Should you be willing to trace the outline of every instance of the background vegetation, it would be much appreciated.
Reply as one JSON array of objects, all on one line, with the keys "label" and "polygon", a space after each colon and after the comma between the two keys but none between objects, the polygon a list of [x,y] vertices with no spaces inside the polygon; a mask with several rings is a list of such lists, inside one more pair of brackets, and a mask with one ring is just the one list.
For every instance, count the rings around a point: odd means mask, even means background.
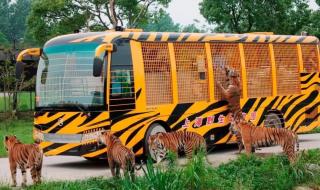
[{"label": "background vegetation", "polygon": [[[33,143],[32,134],[32,120],[30,119],[28,120],[7,120],[0,122],[0,135],[1,141],[3,141],[3,137],[7,135],[16,135],[19,140],[24,143]],[[6,151],[3,145],[3,143],[1,143],[0,150],[0,157],[6,157],[7,155]]]},{"label": "background vegetation", "polygon": [[[258,31],[266,31],[273,32],[277,34],[300,34],[301,31],[306,31],[310,34],[320,37],[320,11],[318,7],[315,11],[309,7],[309,0],[272,0],[268,1],[252,0],[242,1],[232,0],[228,1],[220,0],[202,0],[200,4],[200,12],[209,24],[200,28],[196,28],[196,23],[185,26],[178,23],[174,23],[166,9],[172,0],[107,0],[109,1],[83,0],[0,0],[0,46],[7,47],[21,48],[31,46],[42,46],[44,42],[53,37],[64,34],[71,33],[75,31],[101,31],[113,28],[117,25],[132,28],[136,27],[142,28],[146,31],[168,31],[203,32],[207,30],[210,32],[225,32],[242,33]],[[320,0],[316,0],[316,4],[320,5]]]}]

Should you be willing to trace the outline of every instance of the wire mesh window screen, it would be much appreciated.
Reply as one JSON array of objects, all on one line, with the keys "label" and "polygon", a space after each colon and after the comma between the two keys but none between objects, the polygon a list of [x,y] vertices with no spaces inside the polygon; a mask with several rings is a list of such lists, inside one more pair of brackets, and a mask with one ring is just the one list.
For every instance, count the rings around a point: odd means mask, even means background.
[{"label": "wire mesh window screen", "polygon": [[278,95],[299,94],[301,90],[300,89],[299,69],[298,56],[297,45],[295,44],[274,44],[273,46],[275,58],[276,65],[277,83],[277,91]]},{"label": "wire mesh window screen", "polygon": [[178,89],[178,97],[179,103],[185,103],[199,101],[208,101],[208,86],[207,61],[206,56],[205,47],[204,43],[175,43],[174,46],[177,73]]},{"label": "wire mesh window screen", "polygon": [[[95,53],[92,51],[73,51],[75,52],[51,53],[48,54],[48,59],[45,61],[42,58],[39,63],[37,77],[37,93],[38,99],[37,106],[44,107],[54,105],[66,105],[66,106],[74,104],[88,106],[99,106],[103,105],[103,97],[104,79],[100,77],[92,77],[92,57]],[[46,70],[45,62],[49,63]]]},{"label": "wire mesh window screen", "polygon": [[171,72],[169,58],[169,52],[167,43],[142,43],[142,50],[144,65],[145,79],[146,89],[147,105],[168,104],[172,103],[172,87]]},{"label": "wire mesh window screen", "polygon": [[317,45],[311,44],[301,44],[302,55],[304,67],[304,70],[309,73],[314,72],[320,71],[319,70],[318,65],[318,60]]},{"label": "wire mesh window screen", "polygon": [[261,97],[272,96],[272,80],[271,65],[269,49],[269,44],[244,44],[244,49],[247,79],[248,97]]},{"label": "wire mesh window screen", "polygon": [[[236,43],[214,43],[212,44],[211,45],[211,51],[213,59],[214,79],[215,84],[217,83],[215,82],[221,82],[224,87],[227,88],[228,84],[228,83],[225,71],[222,67],[227,66],[230,68],[234,69],[240,76],[240,82],[241,88],[242,90],[241,67],[240,58],[239,45]],[[214,95],[216,100],[220,100],[222,99],[222,95],[221,90],[216,84],[215,86],[214,92],[215,94]],[[242,98],[242,93],[241,96]]]}]

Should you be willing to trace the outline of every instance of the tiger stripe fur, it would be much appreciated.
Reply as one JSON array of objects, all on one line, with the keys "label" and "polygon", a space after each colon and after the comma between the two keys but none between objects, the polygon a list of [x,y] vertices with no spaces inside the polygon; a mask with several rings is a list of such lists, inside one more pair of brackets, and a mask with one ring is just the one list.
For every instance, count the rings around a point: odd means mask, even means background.
[{"label": "tiger stripe fur", "polygon": [[106,145],[107,149],[107,153],[108,163],[113,177],[119,177],[120,171],[120,167],[125,175],[129,171],[129,173],[132,179],[134,179],[134,170],[136,169],[140,169],[135,167],[135,156],[132,150],[131,150],[122,144],[119,138],[112,134],[111,131],[106,131],[99,136],[97,140],[98,144],[102,144]]},{"label": "tiger stripe fur", "polygon": [[26,171],[28,169],[30,169],[31,176],[34,184],[42,182],[41,181],[41,174],[43,158],[43,154],[42,150],[39,146],[38,144],[24,144],[19,141],[16,137],[17,136],[6,136],[4,142],[5,147],[8,152],[10,168],[12,179],[12,185],[14,188],[17,184],[16,177],[17,169],[18,167],[21,171],[23,180],[21,185],[25,187],[27,182]]},{"label": "tiger stripe fur", "polygon": [[256,127],[253,123],[242,120],[233,125],[235,128],[241,135],[245,150],[247,154],[250,154],[253,146],[266,146],[276,144],[281,145],[285,154],[286,154],[290,162],[293,163],[296,159],[295,148],[295,144],[297,148],[296,151],[299,151],[299,147],[298,136],[294,132],[284,128],[274,128],[260,127]]},{"label": "tiger stripe fur", "polygon": [[204,138],[200,135],[194,132],[184,131],[179,130],[181,131],[176,131],[168,133],[163,133],[161,132],[154,135],[151,135],[148,140],[149,148],[154,155],[153,156],[157,163],[161,162],[166,156],[169,150],[170,151],[177,154],[178,154],[179,151],[183,151],[189,159],[190,158],[191,158],[193,153],[195,153],[202,148],[206,151],[206,143]]}]

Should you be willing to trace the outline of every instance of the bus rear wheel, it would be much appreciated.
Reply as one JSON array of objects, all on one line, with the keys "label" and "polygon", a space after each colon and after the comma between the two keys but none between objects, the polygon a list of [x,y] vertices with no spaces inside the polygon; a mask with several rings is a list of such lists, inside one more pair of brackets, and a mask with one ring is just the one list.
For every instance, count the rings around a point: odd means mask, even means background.
[{"label": "bus rear wheel", "polygon": [[264,125],[265,127],[274,128],[283,128],[284,124],[284,122],[282,118],[280,113],[270,112],[272,113],[268,113],[265,117]]},{"label": "bus rear wheel", "polygon": [[151,156],[151,158],[155,160],[154,154],[153,154],[152,150],[149,150],[149,147],[148,140],[150,136],[156,134],[160,132],[167,132],[163,126],[161,124],[157,123],[153,123],[153,125],[152,123],[147,131],[145,138],[145,155],[148,156],[146,157]]}]

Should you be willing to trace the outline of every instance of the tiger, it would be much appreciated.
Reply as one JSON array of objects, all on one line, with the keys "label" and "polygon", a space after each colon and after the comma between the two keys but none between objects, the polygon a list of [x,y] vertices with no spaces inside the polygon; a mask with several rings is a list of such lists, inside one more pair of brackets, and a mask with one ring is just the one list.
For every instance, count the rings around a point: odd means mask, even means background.
[{"label": "tiger", "polygon": [[194,132],[184,131],[186,130],[179,130],[181,131],[176,131],[168,133],[162,132],[152,135],[148,138],[148,143],[150,152],[157,163],[161,162],[166,156],[169,151],[174,152],[172,153],[178,154],[179,151],[183,151],[186,154],[187,158],[191,158],[193,153],[202,149],[206,150],[206,142],[204,138],[200,135]]},{"label": "tiger", "polygon": [[299,151],[299,143],[297,134],[294,132],[284,128],[275,128],[261,127],[257,127],[250,121],[241,120],[237,121],[235,125],[233,125],[234,129],[233,130],[237,131],[241,134],[242,140],[246,153],[250,155],[253,146],[268,146],[274,144],[278,144],[282,146],[284,152],[287,156],[290,162],[290,163],[294,163],[296,159],[295,148],[296,144],[296,151]]},{"label": "tiger", "polygon": [[136,168],[135,161],[135,156],[132,150],[123,145],[118,137],[117,137],[109,130],[102,133],[98,137],[97,142],[99,146],[104,144],[107,148],[107,157],[109,166],[113,177],[119,177],[120,173],[120,167],[123,171],[124,175],[128,173],[128,171],[132,179],[134,179],[134,169],[138,170],[143,166],[137,167]]},{"label": "tiger", "polygon": [[34,184],[42,183],[41,182],[41,174],[43,159],[43,152],[41,148],[40,148],[38,144],[24,144],[19,141],[16,136],[5,136],[4,141],[4,146],[8,153],[10,169],[12,178],[12,185],[14,188],[17,184],[16,177],[17,169],[18,167],[21,171],[23,179],[21,186],[25,187],[27,182],[26,173],[26,169],[30,169],[31,176]]},{"label": "tiger", "polygon": [[[244,145],[243,145],[241,133],[236,130],[235,129],[234,131],[235,127],[232,127],[238,122],[240,122],[240,120],[245,120],[241,113],[241,110],[238,111],[233,114],[228,114],[227,117],[228,118],[232,121],[230,123],[230,127],[229,129],[232,135],[233,134],[236,138],[236,142],[238,146],[238,154],[240,154],[244,148]],[[251,153],[254,153],[257,147],[253,146],[251,148]],[[234,115],[235,117],[231,116]]]}]

